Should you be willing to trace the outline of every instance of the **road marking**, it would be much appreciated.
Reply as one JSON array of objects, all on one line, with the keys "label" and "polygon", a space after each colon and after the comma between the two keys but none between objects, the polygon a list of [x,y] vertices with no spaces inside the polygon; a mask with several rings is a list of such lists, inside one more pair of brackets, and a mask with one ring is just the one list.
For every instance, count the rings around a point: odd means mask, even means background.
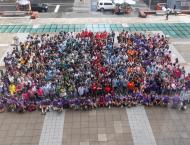
[{"label": "road marking", "polygon": [[63,113],[59,113],[52,111],[54,112],[48,112],[45,117],[42,130],[40,138],[39,145],[62,145],[62,140],[64,124],[65,116],[65,111],[61,112]]},{"label": "road marking", "polygon": [[148,119],[147,115],[145,111],[144,106],[137,106],[139,107],[135,107],[128,109],[130,108],[126,108],[126,112],[128,116],[129,123],[131,130],[133,140],[134,144],[135,145],[157,145],[151,128],[150,123]]},{"label": "road marking", "polygon": [[60,5],[56,5],[56,7],[54,11],[54,13],[57,13],[60,7]]}]

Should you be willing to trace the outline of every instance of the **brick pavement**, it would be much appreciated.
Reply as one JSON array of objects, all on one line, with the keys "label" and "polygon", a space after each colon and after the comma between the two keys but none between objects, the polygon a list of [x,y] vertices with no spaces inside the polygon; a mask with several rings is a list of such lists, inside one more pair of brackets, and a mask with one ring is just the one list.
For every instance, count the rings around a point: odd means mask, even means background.
[{"label": "brick pavement", "polygon": [[160,108],[155,107],[153,108],[146,108],[146,112],[148,116],[154,135],[155,139],[156,139],[157,145],[189,145],[190,143],[190,124],[188,120],[190,119],[190,110],[183,112],[174,109]]},{"label": "brick pavement", "polygon": [[[129,120],[130,115],[127,115],[125,108],[113,108],[109,109],[100,109],[89,111],[79,112],[81,111],[76,111],[66,110],[65,115],[65,120],[62,138],[62,145],[133,145],[133,138],[130,127]],[[190,110],[183,112],[169,108],[170,109],[157,107],[146,108],[145,109],[157,145],[189,145],[190,141],[190,124],[188,121],[190,118]],[[0,145],[38,145],[39,143],[40,137],[42,130],[44,120],[44,116],[39,113],[41,112],[35,112],[31,113],[20,114],[12,113],[4,113],[0,114]],[[139,114],[139,119],[143,121],[143,116]]]},{"label": "brick pavement", "polygon": [[108,109],[100,109],[89,111],[80,112],[78,111],[72,111],[70,110],[66,111],[65,117],[65,121],[63,133],[63,144],[61,145],[117,145],[133,145],[133,142],[131,133],[128,121],[128,118],[125,112],[125,109],[118,108],[114,108]]},{"label": "brick pavement", "polygon": [[40,113],[39,112],[36,112],[32,113],[19,114],[15,113],[4,113],[0,114],[0,145],[38,145],[39,140],[43,124],[44,120],[44,116],[40,115]]}]

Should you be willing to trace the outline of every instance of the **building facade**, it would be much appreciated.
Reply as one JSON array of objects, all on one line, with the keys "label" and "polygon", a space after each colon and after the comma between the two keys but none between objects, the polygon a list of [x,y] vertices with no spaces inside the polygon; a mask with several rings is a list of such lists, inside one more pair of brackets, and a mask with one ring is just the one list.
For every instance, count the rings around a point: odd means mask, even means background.
[{"label": "building facade", "polygon": [[166,3],[168,1],[166,0],[144,0],[144,1],[148,6],[150,2],[152,6],[154,6],[158,3]]},{"label": "building facade", "polygon": [[167,0],[167,4],[169,8],[174,8],[174,5],[176,5],[176,9],[180,9],[189,10],[190,8],[190,0]]}]

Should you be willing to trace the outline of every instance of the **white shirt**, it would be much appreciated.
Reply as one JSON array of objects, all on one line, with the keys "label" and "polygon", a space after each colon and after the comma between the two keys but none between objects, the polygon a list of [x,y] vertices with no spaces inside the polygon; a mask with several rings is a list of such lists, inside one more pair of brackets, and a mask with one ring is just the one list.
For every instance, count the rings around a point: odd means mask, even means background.
[{"label": "white shirt", "polygon": [[83,95],[85,90],[84,87],[81,86],[78,88],[78,92],[81,97]]}]

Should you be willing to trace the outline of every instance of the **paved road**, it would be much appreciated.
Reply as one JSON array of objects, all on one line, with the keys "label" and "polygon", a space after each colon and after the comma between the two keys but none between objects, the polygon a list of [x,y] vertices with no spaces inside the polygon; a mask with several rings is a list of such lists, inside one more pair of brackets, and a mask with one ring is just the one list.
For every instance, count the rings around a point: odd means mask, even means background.
[{"label": "paved road", "polygon": [[[32,3],[44,3],[48,4],[49,8],[49,12],[52,13],[54,13],[56,9],[56,7],[59,7],[56,12],[56,13],[67,12],[72,12],[74,0],[53,0],[55,1],[49,0],[31,0]],[[0,11],[15,11],[15,3],[11,2],[0,2]]]},{"label": "paved road", "polygon": [[[104,12],[105,13],[99,12],[97,11],[96,6],[97,4],[97,0],[90,0],[90,5],[88,6],[87,4],[79,4],[79,9],[78,6],[78,0],[37,0],[31,0],[33,4],[34,3],[44,3],[48,4],[49,8],[49,9],[48,13],[40,13],[40,17],[43,18],[53,18],[72,17],[90,17],[88,16],[97,17],[121,17],[124,15],[116,16],[118,15],[113,15],[112,12],[108,11]],[[15,3],[14,3],[9,0],[10,2],[0,2],[0,11],[15,11]],[[133,17],[138,15],[136,7],[137,8],[144,8],[147,6],[140,0],[136,0],[137,2],[138,3],[134,6],[133,7],[133,12],[130,14],[123,16],[129,17]],[[88,3],[88,0],[85,1]],[[77,6],[76,4],[77,2]],[[89,10],[88,9],[89,6]],[[77,7],[77,11],[76,9]]]},{"label": "paved road", "polygon": [[[35,3],[39,3],[37,2],[44,3],[48,4],[49,8],[48,13],[40,13],[40,17],[43,18],[56,17],[56,18],[60,17],[64,17],[68,15],[72,17],[72,16],[76,17],[75,16],[83,17],[83,15],[85,15],[89,16],[89,12],[86,12],[81,9],[81,13],[80,11],[76,12],[73,11],[74,4],[74,0],[68,1],[68,0],[66,1],[56,0],[52,2],[52,0],[50,3],[50,0],[34,0],[31,2]],[[0,2],[0,11],[15,11],[15,5],[14,3]],[[95,0],[95,3],[91,3],[91,10],[92,15],[97,16],[112,16],[112,13],[108,11],[109,12],[100,13],[102,12],[96,12],[96,1],[98,0]],[[56,7],[59,6],[58,10],[56,12]]]}]

